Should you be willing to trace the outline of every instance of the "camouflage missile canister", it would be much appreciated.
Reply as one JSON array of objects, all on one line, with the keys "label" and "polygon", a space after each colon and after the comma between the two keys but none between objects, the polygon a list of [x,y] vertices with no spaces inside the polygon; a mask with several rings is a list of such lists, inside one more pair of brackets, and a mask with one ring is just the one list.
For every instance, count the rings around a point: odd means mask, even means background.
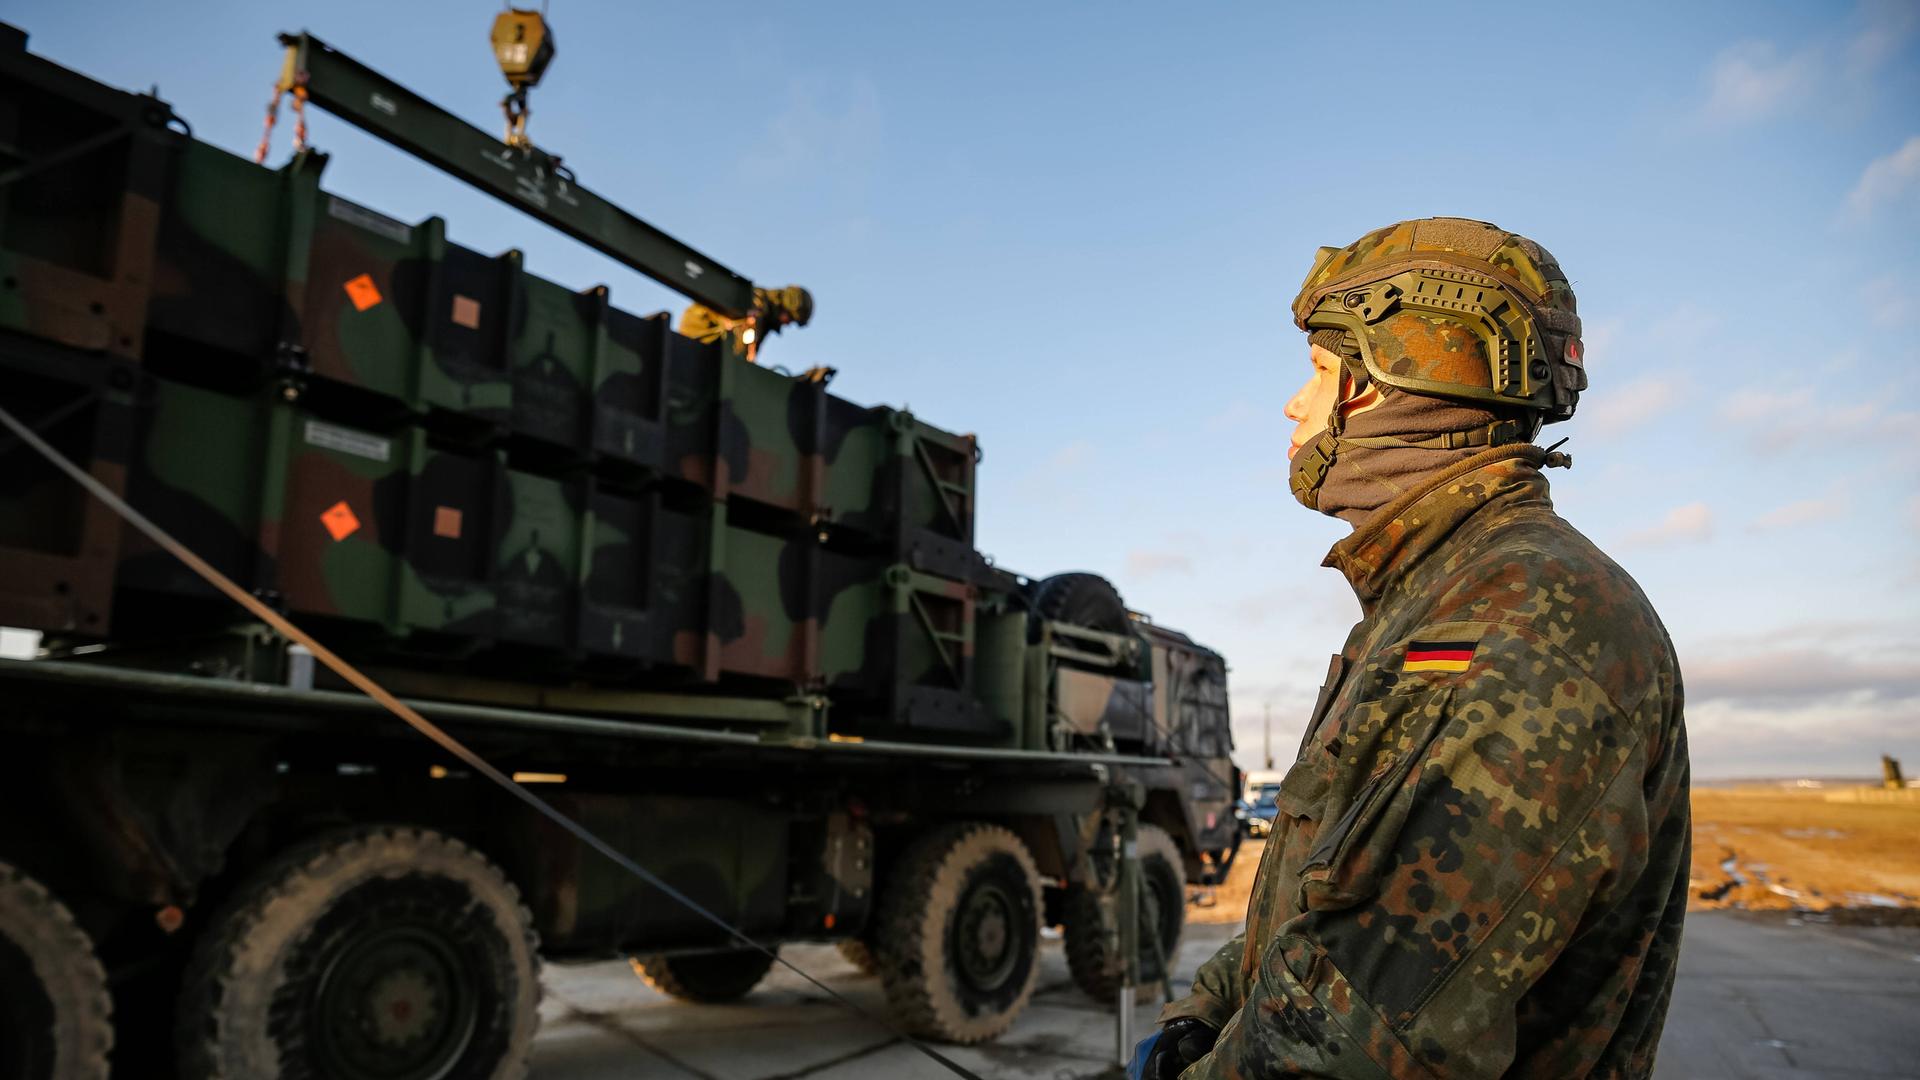
[{"label": "camouflage missile canister", "polygon": [[[444,222],[436,216],[412,227],[316,189],[311,196],[319,202],[308,232],[299,227],[306,215],[295,213],[288,262],[287,298],[297,315],[297,332],[286,336],[304,351],[312,376],[399,399],[416,413],[487,426],[504,425],[511,417],[512,397],[506,352],[510,292],[517,259],[487,257],[446,240]],[[298,258],[297,244],[304,234],[308,245],[305,260]]]},{"label": "camouflage missile canister", "polygon": [[171,110],[157,98],[118,91],[27,53],[24,32],[0,26],[0,170],[10,174],[0,188],[0,327],[79,349],[132,360],[140,356],[152,279],[153,246],[161,214],[169,148],[180,140]]},{"label": "camouflage missile canister", "polygon": [[[46,401],[92,393],[111,370],[118,386],[113,410],[77,408],[63,446],[214,565],[291,613],[327,623],[363,659],[484,657],[503,672],[657,685],[748,685],[832,692],[844,722],[861,731],[904,727],[1019,738],[1033,737],[1018,586],[973,550],[976,440],[942,431],[899,409],[860,406],[829,393],[826,368],[795,374],[746,362],[728,343],[701,343],[673,332],[669,316],[623,312],[601,285],[577,291],[528,272],[517,250],[490,257],[452,242],[440,217],[409,224],[321,188],[327,156],[302,149],[281,169],[262,168],[172,128],[163,102],[109,90],[17,49],[0,48],[0,125],[45,156],[59,140],[47,116],[119,150],[0,190],[0,336],[4,363],[51,378],[47,395],[8,393],[30,415]],[[49,598],[41,579],[0,575],[0,621],[73,633],[155,638],[209,627],[225,615],[210,591],[166,555],[72,499],[85,527],[0,537],[9,565],[61,566],[65,592]],[[22,522],[33,490],[3,494],[10,522]]]},{"label": "camouflage missile canister", "polygon": [[303,177],[291,170],[276,174],[204,143],[188,140],[173,148],[159,228],[147,329],[154,362],[186,376],[245,380],[273,356],[286,315],[280,289],[284,273],[282,208],[287,185]]},{"label": "camouflage missile canister", "polygon": [[[973,443],[894,411],[859,407],[827,393],[825,379],[746,364],[720,344],[701,344],[672,333],[664,316],[637,317],[612,306],[604,286],[577,292],[525,272],[518,251],[489,257],[450,241],[441,218],[409,224],[320,188],[326,155],[302,150],[281,170],[266,169],[152,122],[171,115],[160,102],[100,89],[106,111],[89,123],[134,125],[119,155],[89,162],[84,178],[52,169],[49,183],[15,182],[0,193],[0,265],[15,268],[0,283],[0,325],[64,344],[146,360],[155,374],[243,393],[277,380],[315,398],[317,408],[349,424],[386,426],[407,418],[439,436],[476,446],[517,441],[546,467],[588,467],[631,480],[642,473],[786,512],[806,525],[833,525],[885,543],[904,558],[913,544],[903,527],[927,532],[919,558],[953,573],[971,550]],[[0,97],[0,117],[37,118],[81,79],[20,52],[13,62],[33,66],[42,80],[64,76],[60,92],[16,86]]]},{"label": "camouflage missile canister", "polygon": [[[555,478],[509,468],[500,452],[442,447],[416,425],[385,433],[347,427],[274,397],[252,399],[161,380],[155,384],[136,447],[128,494],[133,504],[236,580],[278,598],[289,611],[378,628],[396,650],[442,647],[456,652],[508,644],[682,668],[706,681],[745,677],[879,694],[897,678],[963,691],[972,643],[972,586],[914,571],[885,555],[830,549],[811,532],[776,534],[729,523],[724,511],[669,506],[657,492],[621,492],[586,476]],[[172,598],[213,595],[192,573],[136,536],[128,536],[118,577],[124,609],[181,626],[192,621]]]}]

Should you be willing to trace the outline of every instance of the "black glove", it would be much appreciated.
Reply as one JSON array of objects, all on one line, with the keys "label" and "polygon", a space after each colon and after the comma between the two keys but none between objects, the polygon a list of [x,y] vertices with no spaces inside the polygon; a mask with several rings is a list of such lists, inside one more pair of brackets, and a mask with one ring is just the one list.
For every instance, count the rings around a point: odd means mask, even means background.
[{"label": "black glove", "polygon": [[1211,1051],[1218,1036],[1218,1029],[1198,1018],[1186,1017],[1171,1021],[1162,1028],[1161,1034],[1143,1069],[1143,1080],[1176,1080],[1183,1071]]}]

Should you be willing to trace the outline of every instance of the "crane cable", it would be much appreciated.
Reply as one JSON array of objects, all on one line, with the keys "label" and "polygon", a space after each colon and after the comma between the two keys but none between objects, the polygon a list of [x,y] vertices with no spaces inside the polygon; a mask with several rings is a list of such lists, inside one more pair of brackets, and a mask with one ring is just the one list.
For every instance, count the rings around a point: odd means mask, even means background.
[{"label": "crane cable", "polygon": [[882,1016],[860,1006],[740,930],[607,843],[590,830],[508,776],[194,553],[45,441],[33,430],[0,406],[0,424],[213,587],[290,640],[306,647],[321,663],[424,736],[633,875],[728,934],[735,942],[762,954],[802,978],[845,1009],[887,1031],[964,1080],[983,1079]]}]

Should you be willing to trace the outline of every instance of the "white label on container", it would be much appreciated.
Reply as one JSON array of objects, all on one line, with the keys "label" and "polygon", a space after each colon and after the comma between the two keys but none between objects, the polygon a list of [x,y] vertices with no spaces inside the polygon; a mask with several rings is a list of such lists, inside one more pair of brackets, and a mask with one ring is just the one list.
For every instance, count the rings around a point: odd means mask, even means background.
[{"label": "white label on container", "polygon": [[331,216],[404,245],[411,243],[411,227],[401,222],[333,196],[328,197],[328,212]]},{"label": "white label on container", "polygon": [[354,455],[384,463],[390,461],[391,443],[388,439],[309,419],[305,424],[304,433],[305,441],[311,445]]}]

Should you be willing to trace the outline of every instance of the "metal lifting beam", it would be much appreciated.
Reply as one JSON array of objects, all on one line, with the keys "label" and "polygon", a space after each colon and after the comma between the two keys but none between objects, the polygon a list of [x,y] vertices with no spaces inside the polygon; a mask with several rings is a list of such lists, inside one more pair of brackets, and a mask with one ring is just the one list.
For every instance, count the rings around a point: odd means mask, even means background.
[{"label": "metal lifting beam", "polygon": [[754,303],[752,282],[577,184],[558,158],[534,147],[513,148],[306,33],[280,35],[289,52],[289,69],[296,92],[302,89],[310,102],[598,250],[723,315],[736,318],[746,315]]}]

